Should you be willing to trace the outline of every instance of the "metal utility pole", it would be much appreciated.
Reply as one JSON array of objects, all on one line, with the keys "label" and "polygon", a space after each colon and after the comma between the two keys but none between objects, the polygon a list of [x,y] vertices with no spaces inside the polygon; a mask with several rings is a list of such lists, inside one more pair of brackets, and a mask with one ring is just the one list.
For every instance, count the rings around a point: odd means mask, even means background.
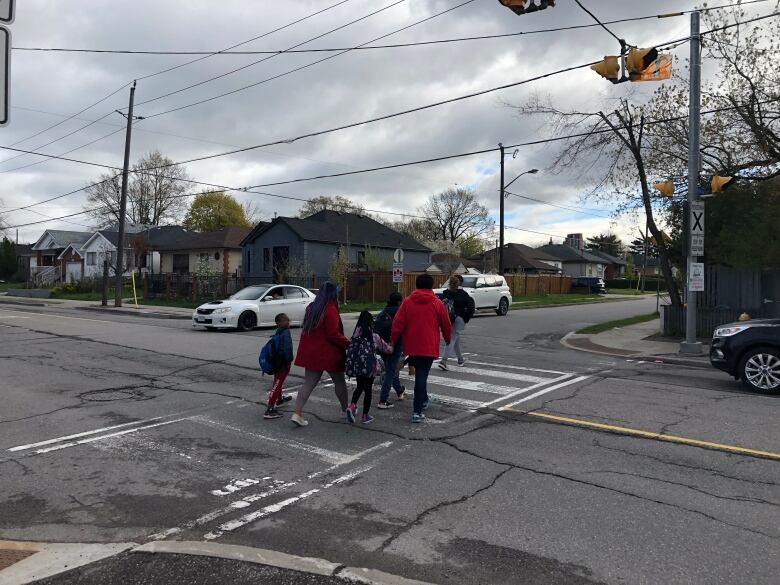
[{"label": "metal utility pole", "polygon": [[505,200],[505,188],[504,184],[505,180],[505,166],[504,162],[505,154],[505,150],[501,142],[499,143],[500,155],[500,223],[498,265],[498,274],[504,274],[504,228]]},{"label": "metal utility pole", "polygon": [[[695,11],[691,13],[690,50],[690,71],[689,128],[688,178],[688,189],[687,200],[690,208],[699,200],[698,187],[700,163],[700,120],[701,98],[701,50],[700,27],[700,13]],[[697,341],[697,297],[696,292],[690,290],[692,263],[698,262],[698,257],[693,255],[691,234],[686,232],[686,250],[687,262],[686,295],[687,306],[686,313],[686,337],[680,348],[680,353],[697,354],[702,353],[702,344]]]},{"label": "metal utility pole", "polygon": [[130,155],[130,151],[133,117],[134,96],[136,85],[135,81],[130,90],[129,106],[128,111],[122,182],[121,191],[116,259],[115,272],[116,279],[115,284],[115,307],[122,307],[123,279],[124,247],[125,223],[125,219],[127,202],[128,176]]}]

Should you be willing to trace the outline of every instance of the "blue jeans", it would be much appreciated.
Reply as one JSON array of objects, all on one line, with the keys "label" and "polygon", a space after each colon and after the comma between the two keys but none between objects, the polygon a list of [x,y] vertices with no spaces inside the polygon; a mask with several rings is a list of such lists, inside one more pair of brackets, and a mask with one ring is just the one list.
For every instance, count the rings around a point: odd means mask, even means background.
[{"label": "blue jeans", "polygon": [[423,409],[423,404],[428,402],[427,383],[428,376],[435,358],[418,356],[411,356],[408,361],[409,365],[415,366],[415,375],[414,398],[413,408],[415,414],[421,414]]},{"label": "blue jeans", "polygon": [[384,402],[388,400],[391,386],[397,393],[401,390],[401,385],[399,377],[399,371],[398,367],[402,351],[401,343],[397,343],[395,347],[393,353],[389,355],[381,355],[384,364],[385,372],[380,394],[380,402]]}]

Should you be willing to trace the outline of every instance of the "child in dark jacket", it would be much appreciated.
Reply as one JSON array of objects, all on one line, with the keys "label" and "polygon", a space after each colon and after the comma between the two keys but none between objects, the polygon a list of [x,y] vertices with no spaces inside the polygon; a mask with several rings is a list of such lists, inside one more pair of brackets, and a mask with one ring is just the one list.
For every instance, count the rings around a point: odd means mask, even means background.
[{"label": "child in dark jacket", "polygon": [[373,317],[369,311],[363,311],[360,315],[353,336],[353,340],[363,337],[371,339],[374,352],[374,370],[367,375],[356,375],[356,388],[352,396],[351,403],[347,411],[347,417],[350,423],[354,423],[356,419],[357,403],[361,395],[364,395],[362,419],[362,424],[370,424],[374,419],[369,413],[371,404],[374,378],[384,372],[384,363],[376,353],[385,354],[390,354],[394,351],[392,345],[382,339],[378,334],[373,331]]},{"label": "child in dark jacket", "polygon": [[268,396],[267,409],[264,415],[264,419],[277,419],[283,415],[275,407],[291,400],[292,396],[283,396],[282,391],[283,385],[289,373],[294,358],[293,353],[293,346],[291,334],[289,330],[290,324],[289,317],[283,313],[279,313],[275,318],[277,329],[274,335],[279,337],[279,348],[283,359],[281,367],[275,372],[272,386]]}]

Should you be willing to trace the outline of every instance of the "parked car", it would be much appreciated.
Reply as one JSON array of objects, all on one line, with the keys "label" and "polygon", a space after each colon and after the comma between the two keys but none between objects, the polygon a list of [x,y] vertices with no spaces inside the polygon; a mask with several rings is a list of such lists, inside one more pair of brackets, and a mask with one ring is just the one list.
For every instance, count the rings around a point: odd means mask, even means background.
[{"label": "parked car", "polygon": [[227,299],[205,303],[197,308],[193,314],[193,327],[203,326],[207,329],[237,329],[241,331],[248,331],[260,326],[275,326],[275,317],[280,313],[286,313],[293,324],[301,324],[306,309],[316,296],[310,291],[298,286],[265,284],[245,287]]},{"label": "parked car", "polygon": [[775,394],[780,394],[780,319],[756,319],[722,325],[715,329],[710,350],[710,360],[712,365],[741,380],[748,389],[759,392]]},{"label": "parked car", "polygon": [[603,278],[597,277],[573,277],[571,283],[572,289],[587,287],[591,293],[602,294],[607,294],[607,289]]},{"label": "parked car", "polygon": [[[476,311],[494,310],[498,316],[506,316],[512,303],[512,292],[502,275],[464,275],[463,288],[474,300]],[[433,290],[441,299],[446,287]]]}]

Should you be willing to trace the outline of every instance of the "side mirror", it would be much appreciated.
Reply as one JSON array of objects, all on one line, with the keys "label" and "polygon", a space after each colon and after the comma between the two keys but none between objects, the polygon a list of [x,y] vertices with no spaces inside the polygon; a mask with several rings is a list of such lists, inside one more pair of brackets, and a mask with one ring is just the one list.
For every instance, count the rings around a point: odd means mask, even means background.
[{"label": "side mirror", "polygon": [[270,296],[270,295],[263,298],[262,301],[270,301],[274,300],[273,296]]}]

